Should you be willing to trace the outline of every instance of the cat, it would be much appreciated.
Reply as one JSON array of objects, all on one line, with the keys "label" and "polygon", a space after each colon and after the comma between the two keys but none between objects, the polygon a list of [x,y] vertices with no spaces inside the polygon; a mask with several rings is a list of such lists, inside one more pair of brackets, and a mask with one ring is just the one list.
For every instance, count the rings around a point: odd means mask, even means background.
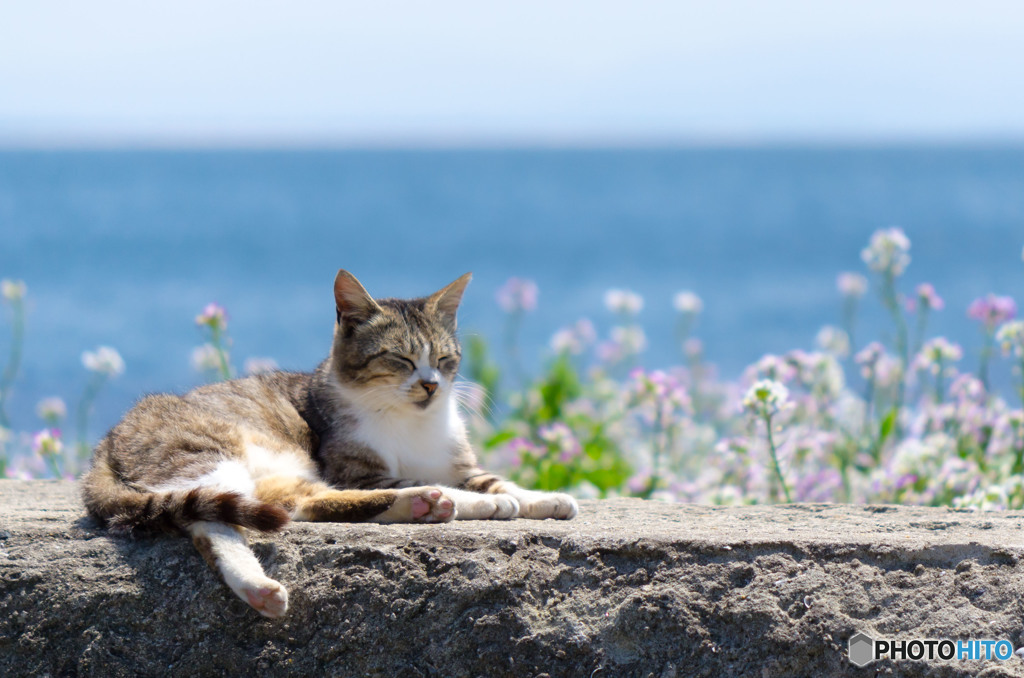
[{"label": "cat", "polygon": [[280,617],[287,612],[288,594],[284,586],[267,576],[247,543],[245,530],[276,531],[290,520],[350,522],[446,522],[454,519],[575,518],[579,508],[570,495],[526,490],[479,467],[453,393],[461,356],[455,313],[472,275],[468,273],[429,297],[408,300],[372,298],[352,274],[340,269],[334,283],[336,314],[333,342],[329,355],[311,374],[277,371],[199,387],[183,395],[150,395],[139,401],[96,446],[92,465],[81,486],[88,514],[110,528],[176,531],[188,533],[199,552],[236,595],[266,617]]}]

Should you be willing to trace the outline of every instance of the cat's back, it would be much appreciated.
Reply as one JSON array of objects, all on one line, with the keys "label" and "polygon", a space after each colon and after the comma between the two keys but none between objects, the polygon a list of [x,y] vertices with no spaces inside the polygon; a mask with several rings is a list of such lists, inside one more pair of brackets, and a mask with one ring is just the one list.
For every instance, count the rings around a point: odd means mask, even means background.
[{"label": "cat's back", "polygon": [[198,387],[182,395],[154,394],[142,398],[98,444],[95,453],[96,460],[114,462],[123,467],[149,467],[168,463],[171,451],[180,459],[182,452],[218,450],[227,456],[237,456],[253,445],[274,450],[301,450],[311,455],[318,441],[303,416],[310,374],[278,371]]}]

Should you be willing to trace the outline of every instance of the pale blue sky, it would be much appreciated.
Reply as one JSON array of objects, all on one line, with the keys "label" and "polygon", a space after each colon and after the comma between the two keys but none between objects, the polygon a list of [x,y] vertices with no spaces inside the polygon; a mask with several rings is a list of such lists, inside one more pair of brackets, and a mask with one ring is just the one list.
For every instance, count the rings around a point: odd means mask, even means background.
[{"label": "pale blue sky", "polygon": [[507,144],[732,143],[785,141],[1024,140],[1024,4],[1018,0],[833,2],[825,0],[663,2],[443,1],[179,1],[161,4],[109,0],[75,1],[35,0],[0,4],[0,145],[127,144]]}]

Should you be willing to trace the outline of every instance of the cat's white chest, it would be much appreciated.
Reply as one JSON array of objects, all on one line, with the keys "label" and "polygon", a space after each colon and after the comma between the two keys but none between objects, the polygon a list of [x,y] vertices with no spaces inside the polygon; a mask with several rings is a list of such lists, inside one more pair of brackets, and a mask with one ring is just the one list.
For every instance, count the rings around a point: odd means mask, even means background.
[{"label": "cat's white chest", "polygon": [[436,412],[423,413],[413,412],[408,414],[394,411],[384,414],[364,414],[358,417],[357,438],[377,453],[391,475],[396,478],[420,480],[433,484],[455,485],[461,480],[454,471],[453,463],[458,443],[464,436],[464,425],[451,402],[441,402]]}]

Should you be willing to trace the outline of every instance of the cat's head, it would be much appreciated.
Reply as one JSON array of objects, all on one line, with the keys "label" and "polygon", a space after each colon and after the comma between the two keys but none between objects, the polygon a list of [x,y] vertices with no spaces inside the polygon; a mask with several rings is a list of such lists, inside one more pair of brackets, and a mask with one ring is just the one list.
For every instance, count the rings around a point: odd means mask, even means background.
[{"label": "cat's head", "polygon": [[337,315],[332,356],[333,374],[346,389],[356,394],[362,404],[375,410],[389,410],[397,407],[430,410],[434,404],[450,397],[461,359],[461,347],[456,335],[456,312],[466,286],[472,277],[469,272],[431,296],[414,299],[373,299],[353,275],[341,269],[337,275],[334,287]]}]

